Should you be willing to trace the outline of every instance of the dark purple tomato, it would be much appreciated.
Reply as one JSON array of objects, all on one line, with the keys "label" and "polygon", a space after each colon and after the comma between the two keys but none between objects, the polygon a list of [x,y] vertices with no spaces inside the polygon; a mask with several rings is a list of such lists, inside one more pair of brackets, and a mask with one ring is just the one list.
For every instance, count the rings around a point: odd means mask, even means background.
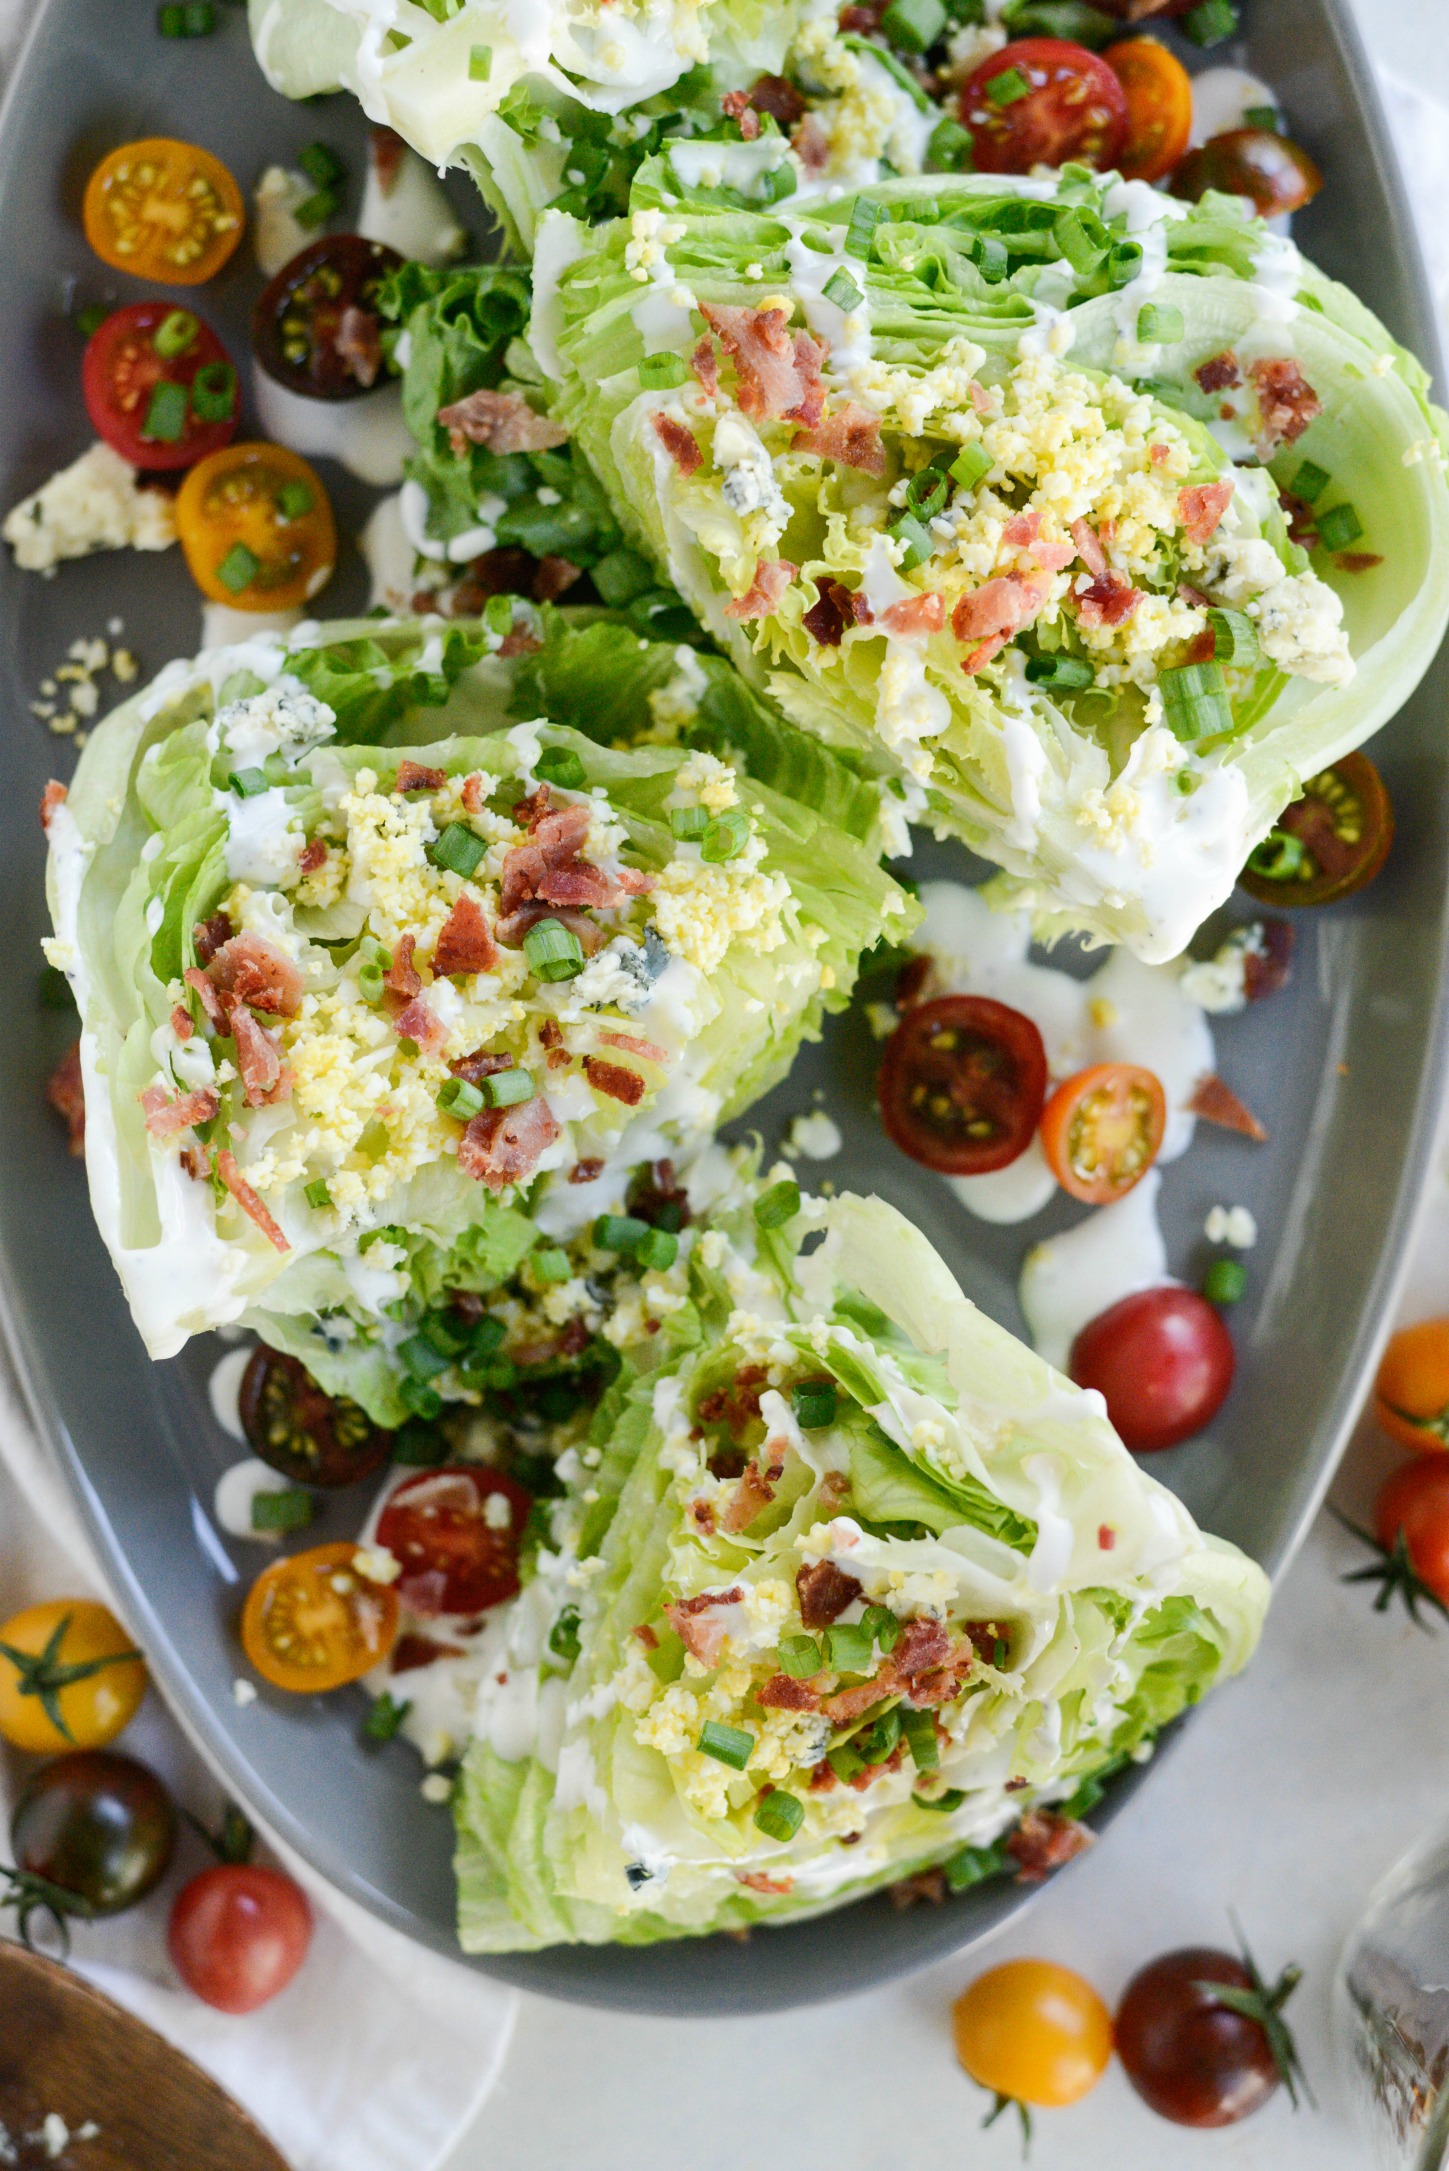
[{"label": "dark purple tomato", "polygon": [[239,1396],[239,1413],[245,1436],[258,1458],[296,1482],[326,1488],[344,1486],[371,1474],[387,1460],[393,1448],[394,1434],[375,1425],[363,1408],[346,1398],[326,1395],[296,1357],[258,1345],[244,1373]]},{"label": "dark purple tomato", "polygon": [[42,1767],[25,1785],[11,1819],[11,1837],[15,1866],[76,1897],[83,1911],[107,1916],[124,1911],[145,1897],[160,1880],[169,1864],[176,1836],[176,1813],[164,1785],[148,1768],[125,1755],[100,1750],[65,1754]]},{"label": "dark purple tomato", "polygon": [[401,266],[403,259],[386,245],[354,235],[328,235],[301,250],[268,284],[254,308],[252,332],[254,351],[262,369],[278,383],[303,396],[333,401],[355,398],[376,384],[381,368],[379,293],[387,277]]},{"label": "dark purple tomato", "polygon": [[1231,2125],[1256,2111],[1278,2087],[1281,2076],[1263,2024],[1217,2001],[1204,1984],[1220,1983],[1236,1991],[1251,1992],[1255,1986],[1249,1970],[1237,1956],[1209,1948],[1185,1948],[1163,1955],[1139,1971],[1125,1990],[1115,2021],[1116,2048],[1130,2082],[1151,2109],[1176,2124],[1201,2128]]}]

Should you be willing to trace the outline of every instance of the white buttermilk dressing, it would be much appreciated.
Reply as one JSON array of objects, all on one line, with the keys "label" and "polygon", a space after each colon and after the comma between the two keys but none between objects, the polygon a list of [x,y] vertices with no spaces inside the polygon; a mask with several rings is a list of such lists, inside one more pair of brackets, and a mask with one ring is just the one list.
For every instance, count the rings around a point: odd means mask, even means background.
[{"label": "white buttermilk dressing", "polygon": [[252,375],[258,415],[266,438],[306,457],[332,457],[360,480],[376,487],[392,487],[402,481],[404,459],[416,451],[416,444],[403,418],[401,386],[395,383],[381,385],[352,399],[327,400],[305,397],[276,382],[254,361]]},{"label": "white buttermilk dressing", "polygon": [[1035,1350],[1050,1363],[1065,1372],[1073,1343],[1083,1327],[1126,1296],[1172,1282],[1156,1210],[1161,1177],[1154,1167],[1121,1201],[1093,1212],[1075,1227],[1034,1247],[1027,1255],[1020,1277],[1019,1298]]}]

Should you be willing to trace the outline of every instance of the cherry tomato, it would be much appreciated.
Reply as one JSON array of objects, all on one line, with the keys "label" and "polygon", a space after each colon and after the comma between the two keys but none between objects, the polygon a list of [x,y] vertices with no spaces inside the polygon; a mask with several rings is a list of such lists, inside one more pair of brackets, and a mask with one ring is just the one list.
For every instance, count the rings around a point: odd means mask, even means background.
[{"label": "cherry tomato", "polygon": [[176,285],[202,284],[216,274],[238,246],[244,227],[243,199],[235,181],[221,161],[196,145],[156,136],[120,146],[101,161],[90,175],[83,202],[83,222],[88,243],[107,265],[143,280]]},{"label": "cherry tomato", "polygon": [[201,460],[186,477],[176,500],[177,528],[191,574],[207,597],[242,610],[275,612],[310,600],[325,584],[335,566],[338,545],[330,503],[320,478],[307,462],[281,446],[255,442],[230,446]]},{"label": "cherry tomato", "polygon": [[1449,1317],[1421,1321],[1397,1332],[1389,1342],[1375,1380],[1374,1414],[1381,1427],[1394,1439],[1416,1451],[1438,1452],[1449,1448]]},{"label": "cherry tomato", "polygon": [[306,1896],[292,1878],[273,1868],[237,1863],[216,1864],[191,1879],[174,1899],[166,1940],[173,1964],[188,1988],[207,2005],[230,2014],[248,2014],[271,2000],[293,1980],[306,1958],[312,1935],[312,1913]]},{"label": "cherry tomato", "polygon": [[1052,38],[1030,38],[1008,44],[979,63],[961,86],[959,116],[972,137],[976,169],[990,173],[1026,174],[1039,163],[1057,166],[1073,161],[1104,170],[1116,166],[1127,131],[1128,103],[1122,84],[1104,60],[1076,43]]},{"label": "cherry tomato", "polygon": [[0,1735],[20,1749],[47,1755],[69,1748],[98,1749],[117,1737],[134,1716],[144,1696],[148,1678],[145,1664],[127,1632],[104,1606],[86,1599],[63,1599],[34,1605],[12,1616],[0,1629]]},{"label": "cherry tomato", "polygon": [[1139,1455],[1167,1448],[1200,1431],[1218,1411],[1230,1390],[1236,1366],[1232,1339],[1217,1310],[1201,1295],[1184,1287],[1166,1286],[1135,1293],[1117,1302],[1080,1331],[1070,1352],[1069,1371],[1074,1382],[1103,1394],[1111,1422],[1126,1446]]},{"label": "cherry tomato", "polygon": [[1041,1117],[1041,1145],[1055,1177],[1070,1196],[1092,1205],[1105,1205],[1126,1195],[1155,1162],[1165,1133],[1166,1107],[1162,1086],[1153,1073],[1139,1066],[1112,1063],[1093,1065],[1065,1080],[1051,1095]]},{"label": "cherry tomato", "polygon": [[1186,1948],[1163,1955],[1135,1974],[1123,1995],[1116,2018],[1116,2046],[1127,2076],[1140,2096],[1159,2115],[1181,2125],[1204,2128],[1233,2124],[1260,2108],[1280,2083],[1280,2072],[1263,2023],[1220,2002],[1202,1984],[1220,1983],[1237,1991],[1251,1992],[1256,1986],[1251,1972],[1237,1956],[1208,1948]]},{"label": "cherry tomato", "polygon": [[1127,105],[1126,139],[1116,164],[1125,178],[1156,181],[1172,171],[1187,150],[1192,120],[1192,82],[1178,60],[1154,38],[1143,36],[1110,45],[1103,57],[1122,85]]},{"label": "cherry tomato", "polygon": [[1254,849],[1238,881],[1259,902],[1276,906],[1314,906],[1338,901],[1362,889],[1381,870],[1395,837],[1392,807],[1378,770],[1366,755],[1353,751],[1307,782],[1301,797],[1285,808],[1267,838]]},{"label": "cherry tomato", "polygon": [[352,1565],[359,1549],[349,1542],[323,1545],[274,1562],[260,1575],[247,1596],[240,1630],[246,1655],[259,1674],[275,1686],[296,1693],[323,1692],[356,1680],[384,1659],[396,1640],[399,1608],[395,1590],[362,1577]]},{"label": "cherry tomato", "polygon": [[89,417],[98,434],[130,463],[146,470],[179,469],[230,442],[240,418],[237,375],[215,333],[191,313],[159,300],[132,305],[109,316],[88,342],[82,366],[82,389]]},{"label": "cherry tomato", "polygon": [[302,250],[269,282],[253,313],[253,345],[257,360],[270,377],[302,396],[344,401],[362,394],[375,383],[380,365],[377,298],[384,281],[404,261],[394,249],[356,235],[325,236]]},{"label": "cherry tomato", "polygon": [[1374,1521],[1378,1541],[1391,1555],[1401,1535],[1413,1574],[1439,1600],[1449,1604],[1449,1465],[1436,1456],[1424,1456],[1404,1464],[1385,1481],[1376,1498]]},{"label": "cherry tomato", "polygon": [[1221,134],[1187,155],[1172,178],[1171,191],[1177,197],[1196,202],[1209,190],[1251,197],[1260,216],[1269,218],[1298,211],[1319,193],[1323,176],[1313,159],[1298,145],[1269,129],[1241,128]]},{"label": "cherry tomato", "polygon": [[299,1483],[328,1488],[348,1485],[370,1474],[390,1457],[394,1434],[375,1425],[364,1410],[349,1399],[325,1394],[298,1359],[262,1344],[254,1351],[243,1376],[239,1397],[239,1413],[244,1434],[258,1458]]},{"label": "cherry tomato", "polygon": [[1037,1026],[1023,1014],[989,998],[953,995],[914,1004],[891,1036],[878,1079],[883,1126],[897,1147],[925,1166],[957,1176],[985,1173],[1009,1165],[1027,1148],[1040,1117],[1048,1078],[1045,1051]]},{"label": "cherry tomato", "polygon": [[518,1554],[532,1503],[529,1493],[514,1480],[481,1464],[454,1464],[423,1471],[403,1481],[390,1497],[377,1525],[377,1542],[399,1560],[403,1571],[397,1589],[413,1610],[425,1614],[476,1614],[513,1597],[519,1589]]},{"label": "cherry tomato", "polygon": [[24,1787],[11,1817],[11,1840],[16,1867],[45,1879],[102,1916],[118,1913],[137,1903],[157,1885],[169,1864],[176,1836],[176,1813],[164,1785],[147,1767],[124,1755],[94,1749],[61,1756],[38,1770]]},{"label": "cherry tomato", "polygon": [[1063,2107],[1084,2097],[1101,2077],[1112,2051],[1111,2017],[1097,1993],[1079,1974],[1044,1960],[1020,1959],[1001,1964],[978,1977],[953,2004],[953,2033],[958,2059],[974,2081],[1011,2101],[1044,2107]]}]

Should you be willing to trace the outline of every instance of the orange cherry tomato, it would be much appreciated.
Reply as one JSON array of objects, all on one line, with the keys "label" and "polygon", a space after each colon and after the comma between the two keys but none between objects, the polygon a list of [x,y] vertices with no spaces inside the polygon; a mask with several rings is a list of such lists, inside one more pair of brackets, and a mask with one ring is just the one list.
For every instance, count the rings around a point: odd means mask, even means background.
[{"label": "orange cherry tomato", "polygon": [[242,1644],[253,1668],[274,1686],[300,1694],[326,1691],[357,1680],[386,1657],[398,1635],[399,1600],[391,1589],[360,1576],[353,1564],[359,1548],[347,1541],[317,1547],[273,1563],[258,1577],[246,1600],[241,1623]]},{"label": "orange cherry tomato", "polygon": [[1117,165],[1124,178],[1154,182],[1172,171],[1187,151],[1192,119],[1191,81],[1181,63],[1154,38],[1142,36],[1110,46],[1103,56],[1122,84],[1127,103],[1127,134]]},{"label": "orange cherry tomato", "polygon": [[253,442],[229,446],[203,459],[190,470],[175,502],[178,533],[193,578],[208,598],[242,610],[274,612],[308,601],[324,586],[335,566],[337,551],[335,524],[326,491],[314,469],[294,452],[270,443]]},{"label": "orange cherry tomato", "polygon": [[116,1738],[134,1716],[144,1696],[148,1678],[146,1666],[129,1635],[105,1606],[87,1599],[71,1598],[40,1603],[19,1611],[0,1626],[0,1737],[30,1753],[53,1755],[66,1749],[100,1749]]},{"label": "orange cherry tomato", "polygon": [[1054,1090],[1044,1108],[1040,1129],[1042,1147],[1054,1175],[1069,1195],[1093,1206],[1111,1203],[1130,1191],[1156,1160],[1165,1132],[1166,1106],[1162,1086],[1153,1073],[1135,1064],[1095,1064],[1069,1078]]},{"label": "orange cherry tomato", "polygon": [[164,136],[123,144],[103,159],[90,176],[83,203],[83,222],[88,243],[104,262],[141,280],[177,285],[197,285],[215,276],[237,247],[245,227],[243,200],[235,180],[221,162],[201,147]]},{"label": "orange cherry tomato", "polygon": [[1019,1959],[994,1967],[976,1979],[953,2005],[953,2033],[958,2059],[974,2081],[1008,2101],[1050,2108],[1062,2107],[1083,2098],[1100,2079],[1112,2052],[1112,2022],[1106,2006],[1091,1985],[1070,1969],[1044,1960]]},{"label": "orange cherry tomato", "polygon": [[1388,1344],[1375,1381],[1374,1415],[1382,1428],[1399,1443],[1421,1452],[1442,1452],[1449,1448],[1449,1318],[1439,1317],[1419,1322],[1397,1332]]}]

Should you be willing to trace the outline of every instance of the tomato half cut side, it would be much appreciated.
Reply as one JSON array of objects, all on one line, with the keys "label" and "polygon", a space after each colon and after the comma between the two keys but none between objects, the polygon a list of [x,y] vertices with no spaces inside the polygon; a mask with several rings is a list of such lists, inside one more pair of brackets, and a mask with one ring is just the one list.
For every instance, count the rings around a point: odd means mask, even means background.
[{"label": "tomato half cut side", "polygon": [[320,591],[336,566],[337,540],[331,506],[320,478],[310,464],[283,446],[255,442],[229,446],[197,463],[186,477],[176,501],[177,530],[191,575],[207,597],[241,610],[275,612],[305,603]]},{"label": "tomato half cut side", "polygon": [[1184,159],[1171,180],[1171,193],[1186,200],[1197,201],[1209,190],[1251,197],[1259,216],[1266,218],[1290,214],[1310,203],[1322,187],[1323,177],[1313,158],[1297,144],[1269,129],[1241,128],[1214,137]]},{"label": "tomato half cut side", "polygon": [[387,1501],[377,1526],[377,1543],[393,1554],[403,1568],[396,1590],[414,1612],[429,1614],[478,1614],[515,1596],[519,1588],[518,1557],[533,1500],[524,1487],[500,1471],[479,1464],[453,1464],[423,1471],[403,1481]]},{"label": "tomato half cut side", "polygon": [[1117,165],[1124,178],[1153,182],[1172,172],[1187,151],[1192,121],[1192,82],[1179,61],[1153,37],[1136,37],[1111,45],[1103,56],[1123,87],[1127,108],[1125,139]]},{"label": "tomato half cut side", "polygon": [[979,63],[962,85],[959,100],[960,121],[972,136],[975,169],[987,173],[1026,174],[1039,162],[1056,167],[1074,161],[1103,171],[1117,164],[1128,127],[1128,97],[1111,66],[1083,46],[1061,39],[1032,38],[1011,42]]},{"label": "tomato half cut side", "polygon": [[928,1168],[956,1176],[984,1174],[1009,1165],[1027,1149],[1041,1115],[1047,1083],[1046,1055],[1039,1030],[1030,1018],[990,998],[951,994],[916,1004],[907,1012],[888,1043],[878,1079],[881,1114],[886,1133],[901,1150]]},{"label": "tomato half cut side", "polygon": [[334,235],[309,244],[276,275],[260,296],[253,314],[253,347],[260,366],[276,381],[302,396],[335,401],[359,396],[375,385],[381,368],[379,294],[388,276],[401,267],[403,259],[387,245],[355,235]]},{"label": "tomato half cut side", "polygon": [[1143,1454],[1171,1447],[1199,1432],[1219,1410],[1231,1387],[1236,1363],[1232,1338],[1214,1306],[1194,1290],[1172,1285],[1140,1291],[1124,1298],[1083,1327],[1071,1349],[1068,1370],[1076,1384],[1102,1393],[1111,1423],[1131,1452]]},{"label": "tomato half cut side", "polygon": [[245,1602],[241,1624],[242,1645],[252,1666],[270,1684],[293,1693],[324,1692],[357,1680],[386,1657],[397,1637],[399,1604],[395,1591],[361,1576],[354,1564],[359,1548],[345,1541],[317,1547],[274,1562],[258,1577]]},{"label": "tomato half cut side", "polygon": [[1240,885],[1259,902],[1282,907],[1314,906],[1340,901],[1365,887],[1380,872],[1395,838],[1392,806],[1378,770],[1366,755],[1352,751],[1306,783],[1302,796],[1283,810],[1268,837],[1254,850],[1239,877]]},{"label": "tomato half cut side", "polygon": [[1041,1144],[1053,1174],[1069,1195],[1091,1205],[1106,1205],[1126,1195],[1156,1161],[1166,1128],[1166,1104],[1162,1086],[1153,1072],[1136,1065],[1110,1063],[1091,1066],[1058,1085],[1047,1102],[1041,1118]]},{"label": "tomato half cut side", "polygon": [[220,270],[240,242],[245,222],[243,202],[237,183],[221,161],[197,145],[157,136],[122,145],[102,159],[89,178],[83,202],[83,225],[89,245],[105,263],[140,279],[181,286],[204,283]]},{"label": "tomato half cut side", "polygon": [[377,1426],[359,1405],[346,1398],[326,1395],[298,1359],[262,1344],[253,1353],[242,1378],[238,1409],[244,1434],[258,1458],[298,1483],[328,1488],[348,1485],[374,1472],[389,1458],[394,1434]]},{"label": "tomato half cut side", "polygon": [[218,336],[194,313],[160,300],[129,305],[107,318],[88,342],[82,364],[82,390],[89,418],[98,435],[127,461],[140,469],[171,470],[186,467],[230,443],[241,415],[238,376]]}]

